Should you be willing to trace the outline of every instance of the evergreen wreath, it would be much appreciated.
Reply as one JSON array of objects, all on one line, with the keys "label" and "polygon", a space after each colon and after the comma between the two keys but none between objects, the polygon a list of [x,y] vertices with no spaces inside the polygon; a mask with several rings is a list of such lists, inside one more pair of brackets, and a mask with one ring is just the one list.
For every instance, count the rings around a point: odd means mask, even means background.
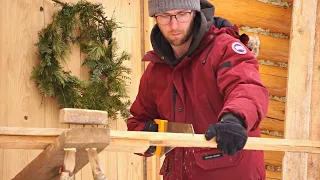
[{"label": "evergreen wreath", "polygon": [[[123,118],[128,118],[129,114],[128,107],[130,103],[127,93],[127,88],[126,81],[131,79],[128,76],[131,70],[124,65],[123,62],[130,59],[130,55],[124,51],[118,55],[114,52],[118,50],[116,39],[113,36],[115,30],[120,27],[112,18],[108,20],[105,15],[101,4],[95,4],[82,0],[75,4],[65,3],[58,0],[53,0],[55,4],[62,6],[61,10],[54,14],[52,23],[38,32],[39,40],[36,45],[38,48],[38,58],[40,62],[32,71],[31,79],[35,81],[37,86],[44,96],[55,98],[62,108],[74,108],[100,110],[107,111],[110,118],[116,119],[119,112]],[[89,81],[83,81],[72,75],[70,71],[65,71],[61,64],[66,62],[68,55],[71,55],[72,44],[79,44],[81,53],[87,55],[82,65],[86,65],[90,69],[89,73],[90,77]]]}]

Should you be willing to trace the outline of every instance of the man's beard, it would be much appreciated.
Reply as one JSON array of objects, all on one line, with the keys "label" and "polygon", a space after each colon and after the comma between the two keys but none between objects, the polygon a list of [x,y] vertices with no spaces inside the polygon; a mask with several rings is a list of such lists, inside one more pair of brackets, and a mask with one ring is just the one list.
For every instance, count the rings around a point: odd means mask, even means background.
[{"label": "man's beard", "polygon": [[[167,41],[172,45],[174,46],[178,46],[182,45],[188,41],[192,35],[193,31],[193,22],[192,22],[189,27],[186,34],[184,35],[183,33],[183,38],[179,39],[170,39],[166,37]],[[173,31],[169,32],[169,34],[172,33],[182,33],[179,31]]]}]

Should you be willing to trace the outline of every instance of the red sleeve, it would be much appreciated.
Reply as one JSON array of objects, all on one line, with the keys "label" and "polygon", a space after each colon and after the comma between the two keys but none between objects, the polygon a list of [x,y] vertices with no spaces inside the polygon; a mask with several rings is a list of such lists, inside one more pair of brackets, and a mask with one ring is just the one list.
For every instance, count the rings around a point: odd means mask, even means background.
[{"label": "red sleeve", "polygon": [[221,94],[224,95],[224,106],[219,116],[221,118],[222,114],[230,112],[240,116],[245,120],[245,124],[248,131],[255,130],[259,125],[261,121],[266,115],[269,102],[269,97],[267,89],[263,85],[259,72],[259,66],[257,60],[247,47],[243,45],[239,40],[229,38],[231,39],[226,42],[225,50],[220,62],[217,70],[218,86]]},{"label": "red sleeve", "polygon": [[159,117],[157,110],[157,107],[153,99],[153,96],[151,91],[149,87],[148,86],[148,74],[152,65],[151,62],[141,78],[139,88],[138,94],[130,109],[130,113],[132,114],[132,117],[127,120],[127,125],[128,131],[141,131],[143,128],[146,122],[151,121]]}]

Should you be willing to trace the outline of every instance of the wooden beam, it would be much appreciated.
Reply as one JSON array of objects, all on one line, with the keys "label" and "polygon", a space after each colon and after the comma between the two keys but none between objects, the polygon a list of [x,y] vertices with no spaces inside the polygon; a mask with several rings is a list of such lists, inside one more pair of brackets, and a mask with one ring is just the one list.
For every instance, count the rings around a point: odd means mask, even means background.
[{"label": "wooden beam", "polygon": [[[319,131],[320,133],[320,119],[319,121],[320,113],[319,109],[320,103],[320,95],[319,91],[320,87],[320,73],[319,69],[320,65],[320,2],[318,1],[317,7],[317,11],[315,35],[315,40],[314,57],[312,85],[311,99],[312,99],[311,103],[311,107],[310,112],[311,110],[310,135],[309,140],[320,140]],[[309,154],[308,161],[308,180],[316,180],[320,179],[320,159],[319,155],[315,154]]]},{"label": "wooden beam", "polygon": [[68,148],[73,148],[77,149],[76,158],[76,164],[74,169],[74,173],[76,173],[88,163],[88,157],[85,148],[97,148],[97,151],[100,152],[108,146],[110,142],[110,130],[103,128],[76,128],[64,132],[56,138],[56,140],[51,144],[31,162],[18,174],[12,180],[23,180],[27,178],[34,180],[44,180],[48,179],[52,180],[56,180],[60,178],[60,168],[64,165],[65,149]]},{"label": "wooden beam", "polygon": [[[319,29],[319,24],[316,25],[317,12],[319,15],[318,0],[294,0],[293,5],[292,23],[288,75],[288,85],[286,109],[285,134],[285,138],[289,139],[304,140],[308,140],[312,137],[316,137],[314,139],[319,140],[319,131],[310,131],[313,129],[319,130],[319,111],[318,109],[320,104],[319,97],[319,80],[320,76],[319,69],[319,43],[319,39],[315,39],[316,31],[316,27]],[[308,153],[291,153],[285,153],[283,164],[283,179],[313,180],[320,179],[320,174],[319,170],[320,166],[318,155],[310,157],[316,157],[315,162],[310,164]]]},{"label": "wooden beam", "polygon": [[106,111],[92,110],[82,109],[68,108],[64,108],[60,110],[59,117],[59,121],[60,123],[77,124],[81,124],[100,125],[104,125],[108,123],[108,114]]},{"label": "wooden beam", "polygon": [[[112,146],[112,143],[117,143],[116,150],[121,151],[121,147],[126,147],[126,152],[135,152],[138,145],[140,150],[151,145],[158,146],[187,147],[203,147],[216,148],[217,145],[214,139],[211,141],[206,141],[203,134],[191,134],[171,133],[149,132],[123,131],[115,131],[111,130],[110,132],[111,142],[110,146]],[[320,141],[296,140],[283,139],[267,138],[260,138],[250,137],[247,142],[245,149],[259,150],[280,151],[305,152],[316,153],[320,153]],[[27,142],[28,140],[28,148],[33,149],[38,149],[40,143],[44,147],[49,146],[49,143],[43,142],[37,142],[32,139],[40,137],[46,137],[45,130],[40,130],[41,134],[39,133],[35,133],[35,129],[27,130],[30,128],[25,128],[24,135],[20,130],[20,135],[17,137],[28,137]],[[94,137],[84,137],[89,135],[90,129],[101,129],[101,131],[108,130],[104,128],[77,128],[69,130],[79,132],[79,139],[82,138],[80,142],[87,142],[86,139]],[[3,140],[10,140],[11,138],[15,139],[16,144],[13,148],[24,148],[23,143],[20,147],[19,142],[12,133],[8,133],[10,128],[4,128],[7,130],[4,131],[11,135],[3,134],[0,127],[0,137],[9,137]],[[6,144],[12,144],[4,141],[0,141],[0,147],[5,148],[11,149],[12,147]],[[37,145],[33,147],[31,145],[33,142]],[[13,128],[13,131],[16,131],[16,128]],[[112,147],[109,151],[113,151]],[[80,131],[85,131],[81,134]],[[67,131],[63,133],[70,132]],[[55,132],[59,132],[58,130]]]}]

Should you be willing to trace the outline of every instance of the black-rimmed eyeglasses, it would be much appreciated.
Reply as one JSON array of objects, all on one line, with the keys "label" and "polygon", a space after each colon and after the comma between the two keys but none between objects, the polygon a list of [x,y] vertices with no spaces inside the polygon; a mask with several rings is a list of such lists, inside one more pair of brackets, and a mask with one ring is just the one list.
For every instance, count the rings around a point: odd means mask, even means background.
[{"label": "black-rimmed eyeglasses", "polygon": [[192,11],[190,12],[179,12],[178,14],[172,15],[161,15],[153,16],[156,18],[157,22],[158,23],[162,25],[166,25],[170,23],[172,19],[172,17],[176,17],[174,18],[180,23],[185,23],[189,21],[190,20]]}]

